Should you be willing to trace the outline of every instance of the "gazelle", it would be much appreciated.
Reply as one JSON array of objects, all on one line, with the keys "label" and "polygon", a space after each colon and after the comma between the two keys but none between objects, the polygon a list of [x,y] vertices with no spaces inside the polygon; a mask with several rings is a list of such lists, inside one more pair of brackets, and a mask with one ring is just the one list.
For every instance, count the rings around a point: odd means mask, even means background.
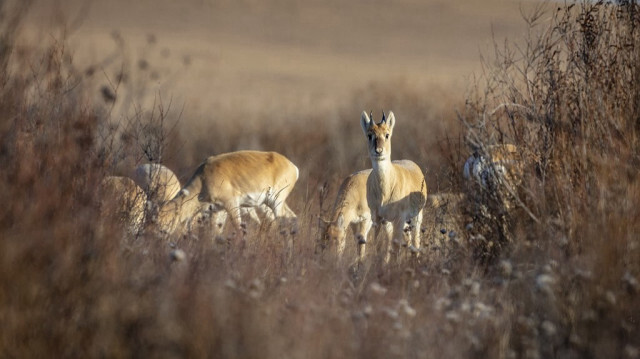
[{"label": "gazelle", "polygon": [[[367,182],[372,169],[357,172],[350,175],[344,179],[339,189],[332,212],[331,220],[328,224],[323,239],[331,244],[335,244],[336,246],[338,257],[341,258],[344,252],[347,227],[351,227],[357,246],[358,260],[363,258],[368,234],[372,226],[371,211],[368,204],[367,197]],[[387,226],[386,231],[389,236],[391,229]]]},{"label": "gazelle", "polygon": [[[172,170],[162,164],[154,163],[148,163],[137,166],[132,173],[133,180],[143,189],[147,196],[148,201],[148,205],[153,213],[153,206],[160,206],[164,203],[171,200],[178,194],[182,187],[178,178]],[[226,211],[214,211],[212,205],[206,203],[202,208],[189,222],[188,227],[201,226],[207,223],[213,234],[218,234],[222,232],[228,216]],[[252,208],[243,209],[242,214],[247,215],[255,222],[260,225],[261,221],[256,211]],[[272,216],[261,208],[259,212],[265,217],[272,220]]]},{"label": "gazelle", "polygon": [[523,171],[521,158],[517,147],[512,144],[499,144],[485,147],[482,152],[479,148],[469,157],[465,163],[463,171],[464,179],[477,181],[482,187],[495,186],[494,180],[501,181],[505,180],[512,185],[519,183]]},{"label": "gazelle", "polygon": [[511,209],[514,205],[513,200],[516,195],[516,187],[521,183],[524,170],[524,165],[522,157],[515,145],[511,144],[498,144],[476,149],[472,155],[466,160],[463,170],[463,175],[469,184],[476,184],[476,187],[469,186],[471,197],[484,203],[487,195],[499,201],[505,209]]},{"label": "gazelle", "polygon": [[380,227],[386,220],[393,223],[393,239],[389,241],[385,261],[388,262],[391,250],[394,244],[402,243],[402,239],[395,238],[403,235],[405,224],[408,224],[411,238],[410,249],[416,252],[420,250],[420,227],[422,219],[422,210],[426,202],[427,188],[424,176],[419,166],[410,160],[391,161],[391,142],[395,121],[394,113],[390,111],[386,118],[383,111],[382,121],[377,124],[363,111],[361,118],[361,125],[368,142],[368,151],[372,164],[372,171],[367,180],[367,201],[370,209],[373,222],[377,225],[376,232],[380,231]]},{"label": "gazelle", "polygon": [[154,163],[148,163],[137,166],[134,170],[131,177],[145,192],[150,201],[160,204],[170,200],[180,191],[181,185],[176,175],[168,168],[162,164]]},{"label": "gazelle", "polygon": [[299,174],[298,168],[283,155],[273,152],[247,151],[238,151],[210,157],[200,165],[187,183],[173,199],[165,203],[159,210],[157,221],[162,231],[174,232],[178,225],[182,225],[201,209],[203,205],[210,203],[213,211],[225,210],[237,231],[236,235],[242,234],[241,207],[258,207],[264,204],[270,208],[276,218],[296,218],[295,213],[286,205],[285,200],[293,189]]}]

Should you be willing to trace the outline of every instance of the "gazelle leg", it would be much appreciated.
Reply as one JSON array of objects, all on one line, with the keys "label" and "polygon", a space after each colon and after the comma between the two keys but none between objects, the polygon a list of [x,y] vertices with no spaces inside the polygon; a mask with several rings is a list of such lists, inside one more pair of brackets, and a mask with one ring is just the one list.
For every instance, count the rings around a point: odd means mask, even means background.
[{"label": "gazelle leg", "polygon": [[295,214],[285,202],[283,202],[282,205],[282,216],[286,218],[297,218],[296,214]]},{"label": "gazelle leg", "polygon": [[235,235],[236,238],[242,238],[246,233],[246,225],[242,221],[240,210],[238,203],[227,203],[224,207],[228,214],[232,224],[236,232]]},{"label": "gazelle leg", "polygon": [[249,207],[245,209],[245,213],[249,214],[250,219],[259,226],[263,223],[262,222],[258,212],[264,212],[259,208],[261,207]]},{"label": "gazelle leg", "polygon": [[210,224],[212,231],[213,235],[220,235],[223,233],[225,224],[227,220],[228,214],[225,210],[220,210],[216,211],[212,209],[209,214],[210,216]]},{"label": "gazelle leg", "polygon": [[278,198],[271,200],[266,203],[273,211],[275,218],[279,225],[279,230],[283,231],[283,228],[289,227],[291,234],[295,234],[297,231],[297,216],[284,201],[278,200]]},{"label": "gazelle leg", "polygon": [[[380,232],[383,225],[381,221],[375,221],[377,222],[373,222],[374,232],[373,240],[374,244],[374,247],[376,251],[376,255],[379,255],[383,247],[383,245],[379,238]],[[386,253],[385,256],[386,258]]]},{"label": "gazelle leg", "polygon": [[416,222],[414,230],[414,245],[419,251],[422,247],[422,237],[421,239],[422,232],[421,227],[423,219],[423,213],[421,210],[416,218]]},{"label": "gazelle leg", "polygon": [[367,240],[368,233],[369,233],[372,225],[372,221],[366,220],[357,224],[357,229],[354,233],[356,241],[357,251],[358,260],[362,260],[364,258]]},{"label": "gazelle leg", "polygon": [[[394,261],[397,261],[400,250],[404,241],[404,221],[400,220],[394,220],[393,223],[393,232],[391,236],[389,236],[389,251],[388,257],[393,253]],[[388,264],[389,260],[386,261]]]},{"label": "gazelle leg", "polygon": [[422,217],[423,215],[421,210],[417,216],[410,221],[408,221],[408,225],[410,226],[409,231],[410,236],[411,236],[409,244],[409,248],[410,252],[419,255],[421,248],[421,229]]}]

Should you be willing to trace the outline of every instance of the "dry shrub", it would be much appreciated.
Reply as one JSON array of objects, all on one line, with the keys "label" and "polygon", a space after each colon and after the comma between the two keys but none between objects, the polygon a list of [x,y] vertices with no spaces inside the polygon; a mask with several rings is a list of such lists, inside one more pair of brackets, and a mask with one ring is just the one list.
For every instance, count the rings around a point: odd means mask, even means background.
[{"label": "dry shrub", "polygon": [[[63,48],[54,46],[30,59],[39,64],[32,71],[31,62],[11,73],[3,73],[6,81],[2,83],[0,105],[2,113],[0,160],[3,169],[0,175],[0,195],[3,205],[0,211],[0,252],[1,314],[4,332],[0,337],[1,356],[37,356],[47,352],[54,352],[70,356],[77,355],[79,346],[66,346],[65,342],[80,345],[92,335],[84,332],[82,325],[95,325],[95,318],[85,317],[87,308],[79,303],[82,298],[91,298],[91,289],[97,285],[96,274],[105,262],[101,255],[113,249],[114,245],[97,246],[95,221],[97,216],[93,193],[99,182],[100,164],[94,156],[90,156],[94,147],[93,133],[97,120],[83,105],[82,95],[73,90],[76,82],[65,70],[65,58]],[[83,324],[77,322],[78,318],[83,318]]]},{"label": "dry shrub", "polygon": [[[549,14],[541,9],[527,18],[531,29],[528,40],[517,46],[496,46],[495,61],[487,65],[481,85],[469,97],[460,117],[467,130],[466,139],[470,147],[483,149],[495,143],[512,143],[518,146],[521,160],[525,165],[523,183],[512,200],[517,203],[517,210],[504,207],[504,193],[493,191],[483,198],[487,214],[477,210],[477,203],[469,203],[469,216],[473,218],[474,231],[470,241],[477,257],[490,263],[489,270],[499,267],[501,257],[509,266],[530,267],[523,276],[508,286],[505,294],[514,307],[509,347],[521,357],[536,353],[543,356],[592,355],[637,356],[639,328],[636,318],[639,309],[637,297],[637,277],[640,272],[637,232],[638,147],[638,116],[640,108],[640,40],[638,7],[633,1],[614,4],[598,2],[564,6],[552,13],[550,26],[541,25],[541,19]],[[522,281],[532,281],[536,286],[526,285]]]}]

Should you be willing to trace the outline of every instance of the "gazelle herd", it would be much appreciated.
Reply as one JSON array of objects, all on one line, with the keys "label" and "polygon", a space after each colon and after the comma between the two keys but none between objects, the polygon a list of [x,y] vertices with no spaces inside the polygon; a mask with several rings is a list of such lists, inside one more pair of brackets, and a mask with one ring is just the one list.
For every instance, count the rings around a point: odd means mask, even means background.
[{"label": "gazelle herd", "polygon": [[[177,176],[168,168],[159,164],[142,164],[131,173],[132,180],[125,177],[107,177],[103,182],[103,196],[119,198],[115,210],[119,216],[128,211],[127,225],[131,231],[149,230],[167,234],[182,233],[208,218],[215,233],[220,233],[227,219],[232,223],[235,237],[242,237],[246,232],[243,214],[259,224],[262,219],[294,222],[297,216],[285,202],[299,178],[299,169],[289,160],[277,152],[240,151],[211,156],[199,165],[185,185],[181,186]],[[352,229],[358,260],[363,259],[365,244],[380,241],[379,232],[383,229],[386,239],[383,254],[385,262],[398,255],[402,247],[406,247],[410,253],[418,255],[424,250],[421,239],[423,209],[428,200],[426,180],[420,166],[409,160],[391,160],[391,142],[396,121],[393,112],[383,113],[380,122],[374,122],[372,115],[362,112],[360,123],[366,139],[371,169],[361,170],[346,177],[337,194],[332,215],[323,232],[324,244],[334,247],[340,258],[346,248],[347,226]],[[486,187],[495,186],[495,179],[516,185],[523,168],[517,158],[517,148],[512,145],[498,145],[481,152],[477,151],[466,161],[463,171],[464,178]],[[430,199],[431,206],[437,206],[438,200]],[[373,239],[368,238],[373,227]]]}]

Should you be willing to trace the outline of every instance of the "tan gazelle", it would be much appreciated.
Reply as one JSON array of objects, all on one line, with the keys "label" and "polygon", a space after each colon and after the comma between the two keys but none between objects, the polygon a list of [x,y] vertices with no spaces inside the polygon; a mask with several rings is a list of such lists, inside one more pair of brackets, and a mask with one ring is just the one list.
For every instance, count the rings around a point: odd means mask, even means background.
[{"label": "tan gazelle", "polygon": [[383,111],[382,121],[377,124],[363,111],[361,118],[361,125],[368,142],[368,151],[372,164],[372,170],[367,182],[367,199],[373,222],[377,225],[376,232],[380,231],[380,227],[386,220],[393,223],[393,240],[389,240],[385,261],[388,261],[393,245],[402,243],[405,225],[407,223],[411,238],[410,249],[415,252],[420,251],[420,227],[422,219],[422,210],[425,204],[427,195],[427,189],[424,176],[419,166],[410,160],[391,161],[391,141],[396,120],[392,111],[386,118]]},{"label": "tan gazelle", "polygon": [[[503,206],[508,209],[513,208],[515,204],[513,200],[516,193],[516,188],[521,184],[524,171],[524,163],[522,155],[514,144],[496,144],[482,147],[475,150],[465,163],[463,170],[463,176],[468,182],[472,195],[477,195],[488,194],[493,196],[500,194],[497,198],[501,198]],[[480,187],[473,187],[474,184]]]},{"label": "tan gazelle", "polygon": [[505,180],[511,185],[516,185],[520,183],[523,170],[523,165],[520,153],[515,145],[511,144],[498,144],[483,147],[476,150],[467,160],[464,165],[463,174],[464,178],[468,180],[475,180],[483,187],[491,186],[494,179],[501,181]]},{"label": "tan gazelle", "polygon": [[186,184],[174,198],[161,206],[156,220],[162,231],[171,233],[191,219],[206,203],[210,203],[215,211],[227,211],[238,235],[242,233],[241,212],[242,207],[258,207],[265,205],[270,208],[276,218],[296,218],[292,210],[286,205],[285,200],[293,189],[299,175],[298,168],[284,156],[275,152],[245,151],[238,151],[210,157],[201,164]]},{"label": "tan gazelle", "polygon": [[[347,227],[351,227],[357,247],[358,255],[358,260],[363,258],[368,234],[372,226],[371,211],[369,208],[367,198],[367,182],[372,169],[357,172],[350,175],[343,180],[338,192],[333,209],[332,215],[324,236],[324,240],[337,247],[337,252],[340,259],[344,252]],[[391,232],[390,224],[385,230],[389,236]]]},{"label": "tan gazelle", "polygon": [[148,199],[154,203],[163,203],[172,199],[181,190],[181,185],[177,177],[172,170],[161,164],[157,163],[146,163],[138,166],[134,169],[131,175],[132,179],[144,190],[147,195]]},{"label": "tan gazelle", "polygon": [[[138,166],[132,171],[131,176],[138,186],[142,187],[148,198],[147,209],[153,213],[156,206],[160,206],[164,203],[171,200],[178,194],[182,187],[178,178],[172,170],[162,164],[156,163],[146,163]],[[222,233],[228,216],[226,211],[215,211],[211,205],[207,203],[202,208],[189,222],[188,226],[191,230],[196,226],[201,226],[208,222],[212,235],[216,235]],[[253,208],[242,208],[242,213],[247,215],[258,224],[262,223],[257,213]],[[267,219],[273,219],[270,214],[261,208],[260,211]]]}]

